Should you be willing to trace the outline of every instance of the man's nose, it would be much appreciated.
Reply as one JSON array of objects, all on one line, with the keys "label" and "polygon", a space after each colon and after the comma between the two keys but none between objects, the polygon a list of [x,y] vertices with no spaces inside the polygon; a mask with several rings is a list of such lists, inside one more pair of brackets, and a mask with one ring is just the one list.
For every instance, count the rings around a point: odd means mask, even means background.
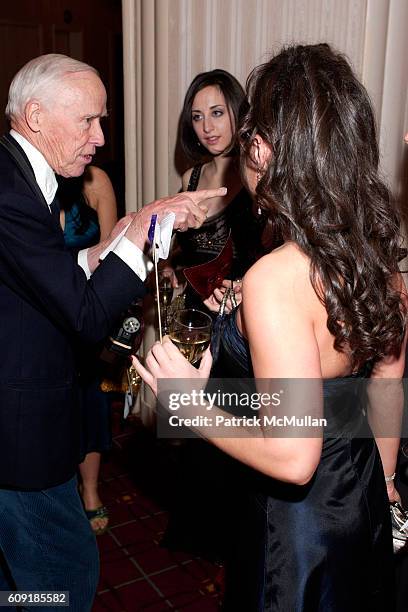
[{"label": "man's nose", "polygon": [[94,121],[92,127],[91,133],[90,135],[92,144],[99,147],[104,145],[105,144],[105,140],[103,132],[99,121]]}]

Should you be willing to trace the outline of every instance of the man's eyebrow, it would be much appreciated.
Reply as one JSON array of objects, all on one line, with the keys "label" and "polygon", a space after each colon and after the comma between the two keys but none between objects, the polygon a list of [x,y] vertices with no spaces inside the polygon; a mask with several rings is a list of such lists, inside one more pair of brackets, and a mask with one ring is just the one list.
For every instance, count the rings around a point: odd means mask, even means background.
[{"label": "man's eyebrow", "polygon": [[83,119],[92,119],[106,117],[108,116],[108,111],[105,109],[101,114],[97,113],[98,114],[91,114],[91,113],[83,115]]}]

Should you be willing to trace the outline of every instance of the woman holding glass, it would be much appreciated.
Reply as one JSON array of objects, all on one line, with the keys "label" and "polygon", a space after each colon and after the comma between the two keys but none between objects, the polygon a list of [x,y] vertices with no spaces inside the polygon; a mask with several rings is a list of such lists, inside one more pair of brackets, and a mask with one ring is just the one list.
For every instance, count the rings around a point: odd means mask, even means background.
[{"label": "woman holding glass", "polygon": [[[254,376],[257,388],[276,379],[288,381],[289,390],[299,381],[304,383],[303,408],[313,403],[316,413],[325,417],[329,426],[316,430],[313,436],[272,437],[266,427],[251,435],[214,435],[213,429],[199,427],[199,433],[232,457],[244,475],[235,510],[237,529],[227,573],[225,610],[320,612],[378,611],[393,610],[392,544],[389,503],[400,498],[393,483],[399,439],[398,428],[389,428],[387,418],[398,424],[403,402],[401,381],[404,365],[407,298],[397,265],[403,254],[400,248],[400,217],[378,172],[378,151],[373,114],[368,95],[344,58],[325,44],[289,47],[253,71],[248,84],[249,107],[240,129],[245,180],[260,206],[269,212],[284,244],[258,261],[244,276],[242,305],[230,315],[222,334],[220,351],[213,365],[210,352],[204,356],[199,371],[191,366],[168,339],[152,347],[144,369],[135,359],[135,366],[146,382],[156,391],[158,378],[191,378],[204,385],[211,371],[216,377]],[[376,438],[359,436],[360,428],[368,432],[370,424]],[[367,377],[367,395],[360,396],[357,390]],[[179,417],[192,410],[179,409]],[[355,433],[341,436],[340,429]]]}]

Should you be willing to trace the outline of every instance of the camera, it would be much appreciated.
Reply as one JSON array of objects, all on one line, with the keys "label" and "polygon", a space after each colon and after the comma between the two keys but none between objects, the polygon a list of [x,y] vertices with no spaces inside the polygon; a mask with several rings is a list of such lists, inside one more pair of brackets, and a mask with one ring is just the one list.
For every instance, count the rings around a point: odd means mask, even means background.
[{"label": "camera", "polygon": [[142,340],[144,327],[141,304],[135,301],[122,315],[120,321],[106,340],[104,350],[101,356],[104,360],[111,362],[115,360],[115,356],[127,357],[138,350]]}]

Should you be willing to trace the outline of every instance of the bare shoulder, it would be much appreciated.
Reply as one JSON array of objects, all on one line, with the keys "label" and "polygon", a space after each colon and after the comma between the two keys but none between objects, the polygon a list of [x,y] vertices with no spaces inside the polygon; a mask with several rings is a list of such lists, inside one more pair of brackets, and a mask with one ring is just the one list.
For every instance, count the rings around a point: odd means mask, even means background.
[{"label": "bare shoulder", "polygon": [[255,285],[261,285],[267,289],[272,288],[280,293],[291,293],[298,287],[304,290],[305,286],[310,285],[310,260],[300,249],[294,242],[288,242],[259,259],[250,269],[246,274],[244,280],[244,285],[251,288]]},{"label": "bare shoulder", "polygon": [[111,182],[109,177],[107,173],[99,167],[95,166],[88,166],[86,170],[84,183],[85,189],[104,189],[108,186],[111,186]]},{"label": "bare shoulder", "polygon": [[116,200],[111,180],[106,172],[96,166],[88,166],[85,173],[83,190],[87,201],[90,206],[96,210],[98,210],[102,207],[107,207],[116,210]]},{"label": "bare shoulder", "polygon": [[315,331],[315,325],[322,307],[313,290],[309,276],[310,260],[294,243],[287,243],[262,258],[248,271],[243,280],[241,317],[238,321],[244,334],[248,339],[255,376],[262,378],[287,377],[301,377],[319,378],[321,374],[319,348]]}]

